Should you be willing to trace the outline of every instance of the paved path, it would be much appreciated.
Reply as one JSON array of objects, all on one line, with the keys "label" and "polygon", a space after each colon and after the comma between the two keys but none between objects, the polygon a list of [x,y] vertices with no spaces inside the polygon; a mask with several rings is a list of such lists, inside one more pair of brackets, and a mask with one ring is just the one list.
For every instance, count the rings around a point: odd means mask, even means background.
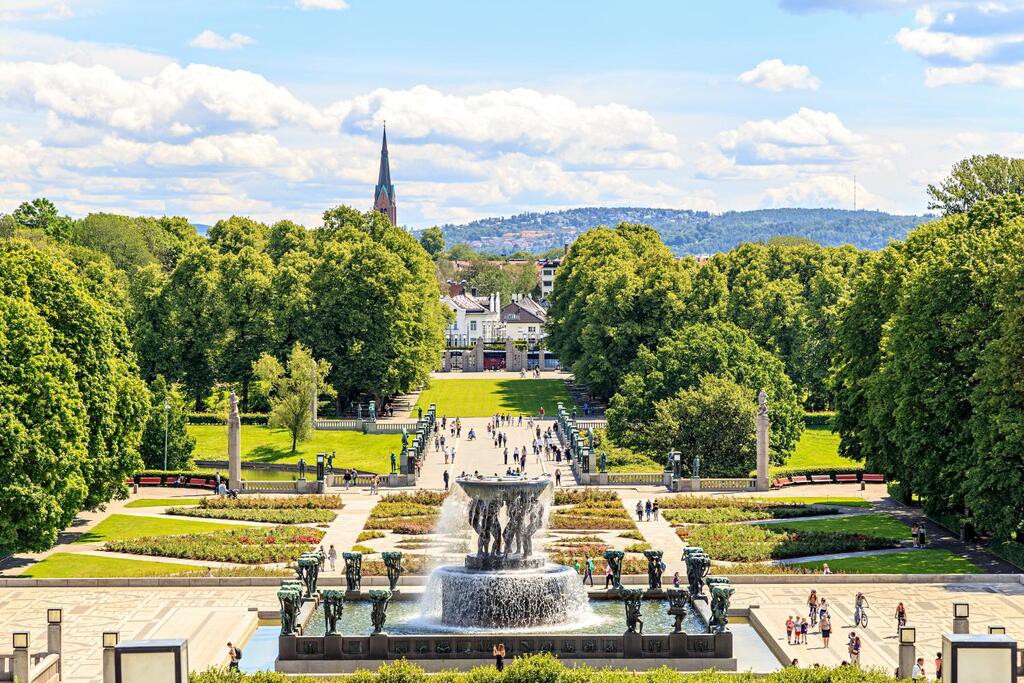
[{"label": "paved path", "polygon": [[[686,545],[679,537],[672,526],[660,515],[658,520],[645,521],[636,523],[647,542],[655,549],[664,550],[663,560],[667,567],[664,573],[664,582],[670,583],[674,572],[678,571],[685,581],[686,571],[685,564],[682,560],[682,553]],[[619,490],[620,498],[623,505],[634,521],[636,520],[635,510],[638,500],[642,504],[653,497],[646,495],[635,489],[631,490]]]}]

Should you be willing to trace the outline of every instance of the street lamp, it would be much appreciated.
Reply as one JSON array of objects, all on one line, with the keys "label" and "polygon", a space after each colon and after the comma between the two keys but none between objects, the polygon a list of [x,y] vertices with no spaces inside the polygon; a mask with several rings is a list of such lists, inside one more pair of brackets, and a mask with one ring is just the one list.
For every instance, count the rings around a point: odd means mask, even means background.
[{"label": "street lamp", "polygon": [[164,450],[164,471],[167,471],[168,463],[168,438],[169,416],[170,406],[168,398],[165,398],[164,408],[165,426],[164,424],[165,429]]}]

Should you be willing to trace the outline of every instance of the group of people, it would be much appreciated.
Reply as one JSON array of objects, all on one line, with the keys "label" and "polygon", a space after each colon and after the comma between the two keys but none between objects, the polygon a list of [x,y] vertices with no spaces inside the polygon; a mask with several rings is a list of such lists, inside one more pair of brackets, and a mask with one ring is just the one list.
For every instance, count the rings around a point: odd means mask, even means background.
[{"label": "group of people", "polygon": [[646,517],[646,521],[651,521],[652,519],[658,522],[660,510],[658,501],[648,499],[646,502],[642,503],[638,500],[635,509],[638,522],[644,522]]}]

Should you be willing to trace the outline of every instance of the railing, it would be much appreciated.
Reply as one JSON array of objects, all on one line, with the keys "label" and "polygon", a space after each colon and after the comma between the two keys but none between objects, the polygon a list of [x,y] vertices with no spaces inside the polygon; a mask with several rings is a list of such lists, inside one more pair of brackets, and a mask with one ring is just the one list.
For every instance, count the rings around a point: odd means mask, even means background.
[{"label": "railing", "polygon": [[700,478],[700,490],[755,490],[757,486],[757,479],[752,477],[750,478]]},{"label": "railing", "polygon": [[340,430],[363,431],[363,420],[357,419],[318,419],[315,424],[315,428],[321,430]]},{"label": "railing", "polygon": [[608,484],[664,484],[664,474],[660,472],[655,473],[608,473],[607,478]]},{"label": "railing", "polygon": [[0,681],[12,681],[14,677],[13,664],[13,655],[7,654],[0,654]]},{"label": "railing", "polygon": [[586,432],[587,429],[607,429],[607,421],[604,419],[592,418],[594,419],[584,420],[577,419],[577,429],[581,432]]},{"label": "railing", "polygon": [[53,653],[34,656],[33,666],[30,673],[30,683],[52,683],[60,681],[60,655]]},{"label": "railing", "polygon": [[294,492],[298,489],[295,481],[256,481],[242,480],[242,490],[253,492]]},{"label": "railing", "polygon": [[401,433],[404,428],[410,436],[416,433],[417,422],[394,422],[388,421],[386,422],[367,422],[366,427],[366,433],[386,434],[389,433]]}]

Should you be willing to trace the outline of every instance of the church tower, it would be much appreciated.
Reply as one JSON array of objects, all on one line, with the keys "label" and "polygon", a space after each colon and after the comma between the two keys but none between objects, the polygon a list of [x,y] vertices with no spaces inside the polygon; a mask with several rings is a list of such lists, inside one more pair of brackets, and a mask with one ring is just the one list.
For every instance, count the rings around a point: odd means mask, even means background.
[{"label": "church tower", "polygon": [[378,181],[375,189],[374,210],[378,211],[387,216],[392,225],[396,225],[396,203],[394,186],[391,182],[385,124],[383,136]]}]

